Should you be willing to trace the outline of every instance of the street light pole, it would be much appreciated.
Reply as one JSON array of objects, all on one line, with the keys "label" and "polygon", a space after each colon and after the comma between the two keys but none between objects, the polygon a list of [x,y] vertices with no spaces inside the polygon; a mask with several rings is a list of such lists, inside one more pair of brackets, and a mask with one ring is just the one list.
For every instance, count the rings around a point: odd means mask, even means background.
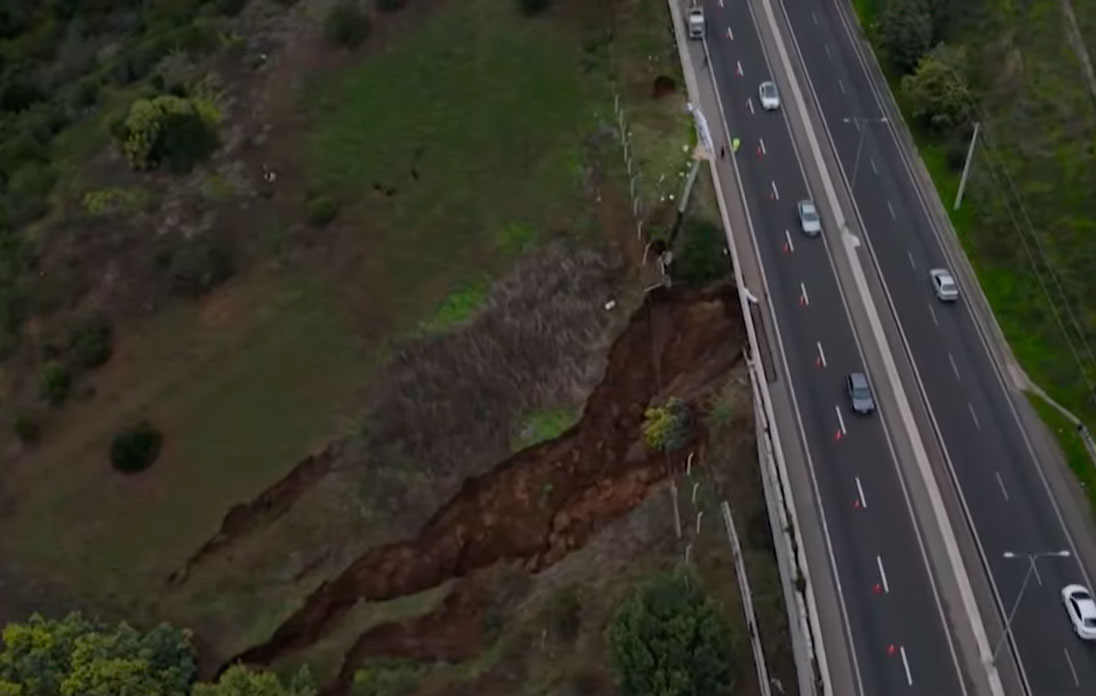
[{"label": "street light pole", "polygon": [[888,123],[887,117],[867,119],[856,117],[842,119],[844,123],[852,123],[858,128],[859,136],[854,165],[854,169],[850,187],[855,187],[864,139],[865,129],[867,125],[875,123],[883,124]]},{"label": "street light pole", "polygon": [[996,663],[997,656],[1011,630],[1011,623],[1021,601],[1027,585],[1032,574],[1036,572],[1035,564],[1037,559],[1043,557],[1057,557],[1066,558],[1070,556],[1070,552],[1066,550],[1061,551],[1032,553],[1016,553],[1009,551],[1003,552],[1003,557],[1007,559],[1025,558],[1028,562],[1028,567],[1018,594],[1006,619],[1006,623],[1001,637],[995,647],[991,657],[991,663]]}]

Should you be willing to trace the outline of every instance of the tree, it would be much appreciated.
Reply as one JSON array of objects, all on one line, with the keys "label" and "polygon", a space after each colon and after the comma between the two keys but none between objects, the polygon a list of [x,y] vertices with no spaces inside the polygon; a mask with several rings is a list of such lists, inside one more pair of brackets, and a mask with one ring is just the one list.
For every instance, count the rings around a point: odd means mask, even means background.
[{"label": "tree", "polygon": [[110,323],[104,317],[96,315],[85,319],[73,327],[69,335],[69,355],[76,366],[86,369],[100,366],[109,360],[112,350],[112,329]]},{"label": "tree", "polygon": [[940,44],[921,60],[914,74],[903,77],[901,85],[903,93],[910,103],[914,120],[930,130],[941,133],[965,122],[973,97],[966,75],[967,66],[965,50],[961,47]]},{"label": "tree", "polygon": [[878,29],[881,46],[890,62],[903,73],[909,73],[917,66],[918,62],[931,48],[933,40],[933,22],[927,0],[888,0],[878,23]]},{"label": "tree", "polygon": [[522,13],[527,16],[531,16],[539,13],[546,9],[550,4],[552,0],[518,0],[519,7]]},{"label": "tree", "polygon": [[39,388],[41,396],[48,403],[55,406],[61,404],[67,397],[70,391],[72,382],[69,370],[60,362],[51,360],[42,365],[39,376]]},{"label": "tree", "polygon": [[212,102],[202,98],[185,99],[172,95],[162,95],[147,99],[139,99],[133,103],[122,127],[122,149],[131,167],[138,170],[156,169],[165,161],[174,171],[186,171],[216,148],[217,140],[215,128],[221,116]]},{"label": "tree", "polygon": [[672,272],[675,281],[679,279],[688,285],[703,286],[722,278],[728,273],[730,266],[725,249],[726,242],[721,228],[709,222],[700,220],[688,222],[683,227],[678,251],[674,256]]},{"label": "tree", "polygon": [[608,632],[610,655],[622,693],[628,696],[707,696],[727,692],[734,680],[732,657],[737,637],[700,588],[696,579],[688,574],[664,574],[654,578],[623,603],[614,616]]},{"label": "tree", "polygon": [[371,24],[369,18],[361,8],[359,0],[337,0],[328,13],[324,21],[324,35],[330,43],[340,46],[352,48],[359,46],[368,36],[371,30]]},{"label": "tree", "polygon": [[188,634],[164,624],[144,633],[124,623],[111,627],[87,620],[77,612],[59,620],[47,619],[35,614],[25,623],[8,624],[3,631],[3,648],[0,652],[0,694],[9,693],[26,696],[186,696],[196,674],[196,665]]},{"label": "tree", "polygon": [[232,249],[227,238],[216,234],[209,234],[183,242],[171,252],[168,262],[168,271],[171,287],[177,293],[190,297],[200,297],[232,276],[234,269]]},{"label": "tree", "polygon": [[663,452],[668,452],[681,448],[687,443],[690,433],[690,414],[687,404],[675,397],[671,397],[666,403],[660,406],[652,406],[645,411],[645,418],[642,429],[645,444],[652,450]]},{"label": "tree", "polygon": [[330,196],[320,195],[309,199],[307,203],[307,218],[310,225],[316,228],[322,228],[327,226],[337,215],[339,211],[339,206],[337,201]]},{"label": "tree", "polygon": [[224,672],[214,684],[196,684],[191,692],[191,696],[314,696],[317,692],[311,677],[306,668],[302,669],[288,681],[283,683],[275,673],[264,670],[252,670],[243,665],[234,665]]},{"label": "tree", "polygon": [[110,456],[114,468],[125,473],[134,473],[142,471],[150,466],[156,459],[162,446],[163,438],[162,433],[147,421],[141,421],[134,425],[128,427],[117,434],[111,443]]}]

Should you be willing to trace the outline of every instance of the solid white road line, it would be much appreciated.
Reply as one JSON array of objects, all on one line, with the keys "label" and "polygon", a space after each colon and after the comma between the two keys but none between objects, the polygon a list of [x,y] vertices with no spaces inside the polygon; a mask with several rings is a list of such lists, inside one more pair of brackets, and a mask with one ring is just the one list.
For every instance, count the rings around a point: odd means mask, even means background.
[{"label": "solid white road line", "polygon": [[870,162],[871,168],[874,174],[878,176],[878,171],[874,158],[870,158]]},{"label": "solid white road line", "polygon": [[968,401],[968,408],[976,426],[980,431],[980,424],[972,404]]},{"label": "solid white road line", "polygon": [[907,251],[908,258],[911,266],[911,269],[916,270],[916,264],[911,252]]},{"label": "solid white road line", "polygon": [[912,676],[904,647],[903,645],[900,649],[902,660],[906,675],[908,685],[912,686],[913,683]]},{"label": "solid white road line", "polygon": [[818,342],[816,342],[818,352],[818,356],[821,362],[822,368],[827,366],[825,355],[823,351],[822,345],[819,340]]},{"label": "solid white road line", "polygon": [[857,489],[861,506],[863,509],[867,509],[866,497],[865,497],[863,489],[859,477],[854,477],[855,479]]},{"label": "solid white road line", "polygon": [[847,434],[840,407],[835,404],[835,412],[837,416],[840,431],[843,435]]},{"label": "solid white road line", "polygon": [[788,246],[790,252],[794,253],[794,245],[788,229],[785,229],[784,232],[785,232],[786,242]]},{"label": "solid white road line", "polygon": [[1078,676],[1075,670],[1073,663],[1071,659],[1067,648],[1063,647],[1063,651],[1065,655],[1070,671],[1076,687],[1079,687],[1079,683]]},{"label": "solid white road line", "polygon": [[810,302],[809,303],[809,298],[805,287],[805,283],[801,282],[801,297],[803,304],[809,306]]},{"label": "solid white road line", "polygon": [[939,325],[938,322],[934,309],[933,305],[931,303],[927,305],[931,315],[934,322],[934,324]]},{"label": "solid white road line", "polygon": [[995,475],[1000,488],[1002,494],[1006,502],[1009,500],[1009,497],[1002,478],[999,472],[995,472]]},{"label": "solid white road line", "polygon": [[956,363],[955,362],[953,356],[949,350],[948,355],[949,361],[954,374],[955,374],[957,380],[961,379],[960,378]]},{"label": "solid white road line", "polygon": [[889,593],[889,585],[886,574],[884,569],[883,564],[879,555],[877,555],[877,563],[879,570],[883,588],[885,593]]},{"label": "solid white road line", "polygon": [[775,181],[771,181],[771,186],[774,197],[777,201],[780,198]]},{"label": "solid white road line", "polygon": [[896,215],[892,205],[890,201],[888,199],[887,204],[887,205],[890,215],[892,219],[896,220]]}]

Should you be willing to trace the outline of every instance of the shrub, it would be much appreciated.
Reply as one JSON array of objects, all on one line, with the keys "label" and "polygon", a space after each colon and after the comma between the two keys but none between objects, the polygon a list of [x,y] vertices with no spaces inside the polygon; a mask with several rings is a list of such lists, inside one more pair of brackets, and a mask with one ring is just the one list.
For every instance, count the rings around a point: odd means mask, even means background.
[{"label": "shrub", "polygon": [[165,161],[174,171],[185,171],[214,151],[217,143],[215,126],[221,117],[215,106],[206,99],[198,98],[185,99],[172,95],[163,95],[148,99],[140,99],[134,102],[124,123],[122,149],[132,168],[139,170],[154,169]]},{"label": "shrub", "polygon": [[652,450],[662,452],[669,452],[683,447],[688,441],[690,434],[690,416],[687,404],[673,396],[663,405],[648,408],[645,412],[645,419],[642,427],[644,442]]},{"label": "shrub", "polygon": [[698,585],[697,580],[690,575],[666,574],[652,579],[618,609],[608,630],[610,654],[621,692],[627,696],[685,696],[726,693],[734,679],[732,656],[738,638]]},{"label": "shrub", "polygon": [[335,45],[353,48],[359,46],[369,35],[371,28],[370,20],[362,9],[358,0],[338,0],[328,13],[324,21],[324,34],[328,41]]},{"label": "shrub", "polygon": [[109,322],[105,317],[95,316],[83,320],[71,329],[69,336],[68,350],[72,363],[83,369],[98,367],[108,361],[112,353],[112,328]]},{"label": "shrub", "polygon": [[310,225],[317,228],[321,228],[326,226],[337,216],[339,209],[338,203],[332,197],[326,196],[316,196],[309,200],[307,206],[307,218]]},{"label": "shrub", "polygon": [[903,73],[909,73],[917,66],[918,62],[931,48],[933,40],[932,16],[926,0],[888,0],[879,20],[878,31],[881,46],[888,60]]},{"label": "shrub", "polygon": [[115,436],[111,444],[110,453],[111,462],[115,469],[125,473],[135,473],[147,469],[156,459],[161,449],[163,438],[162,433],[147,421],[141,421],[136,424],[125,428]]},{"label": "shrub", "polygon": [[725,277],[730,269],[730,262],[725,252],[725,238],[721,228],[706,221],[692,221],[686,223],[682,232],[678,250],[674,257],[672,271],[675,280],[680,280],[688,285],[703,286]]},{"label": "shrub", "polygon": [[59,405],[68,397],[71,387],[71,376],[69,370],[59,361],[51,360],[42,365],[39,375],[39,388],[42,398],[52,405]]},{"label": "shrub", "polygon": [[26,413],[18,413],[14,420],[14,431],[19,440],[26,444],[33,444],[39,441],[41,436],[41,427],[37,419],[31,415]]},{"label": "shrub", "polygon": [[926,129],[939,133],[948,131],[965,122],[973,97],[966,76],[967,67],[965,50],[961,47],[956,47],[940,44],[921,60],[915,73],[902,78],[901,87],[910,104],[913,118]]},{"label": "shrub", "polygon": [[168,270],[171,286],[174,291],[186,296],[195,297],[201,296],[230,277],[234,271],[232,255],[226,240],[217,236],[209,236],[186,241],[172,251],[168,259]]},{"label": "shrub", "polygon": [[518,0],[519,9],[525,16],[531,16],[539,13],[546,9],[550,4],[552,0]]},{"label": "shrub", "polygon": [[391,12],[399,10],[406,4],[406,0],[377,0],[376,4],[378,9],[383,12]]},{"label": "shrub", "polygon": [[222,14],[230,17],[238,15],[246,5],[248,0],[216,0],[216,9]]},{"label": "shrub", "polygon": [[388,658],[373,661],[355,672],[351,692],[352,696],[398,696],[415,690],[421,682],[422,670],[415,662]]}]

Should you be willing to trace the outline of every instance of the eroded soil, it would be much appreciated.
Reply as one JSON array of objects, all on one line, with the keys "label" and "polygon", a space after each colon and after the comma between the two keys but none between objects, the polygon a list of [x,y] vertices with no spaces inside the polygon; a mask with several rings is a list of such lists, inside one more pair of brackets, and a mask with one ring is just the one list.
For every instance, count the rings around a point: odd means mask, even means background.
[{"label": "eroded soil", "polygon": [[[642,501],[652,488],[685,465],[685,451],[672,455],[650,455],[639,440],[644,409],[653,401],[675,396],[691,404],[696,412],[703,408],[707,388],[740,360],[741,325],[735,313],[734,299],[728,287],[707,291],[676,289],[654,291],[613,345],[604,378],[588,399],[581,421],[561,437],[520,452],[486,474],[467,480],[458,493],[432,517],[415,538],[370,549],[337,577],[322,584],[265,642],[248,650],[230,662],[266,663],[316,642],[359,600],[381,601],[412,594],[501,561],[517,562],[533,573],[550,566],[584,544],[599,527],[627,513]],[[365,634],[351,652],[365,654],[376,637]],[[403,629],[380,627],[398,647]]]}]

